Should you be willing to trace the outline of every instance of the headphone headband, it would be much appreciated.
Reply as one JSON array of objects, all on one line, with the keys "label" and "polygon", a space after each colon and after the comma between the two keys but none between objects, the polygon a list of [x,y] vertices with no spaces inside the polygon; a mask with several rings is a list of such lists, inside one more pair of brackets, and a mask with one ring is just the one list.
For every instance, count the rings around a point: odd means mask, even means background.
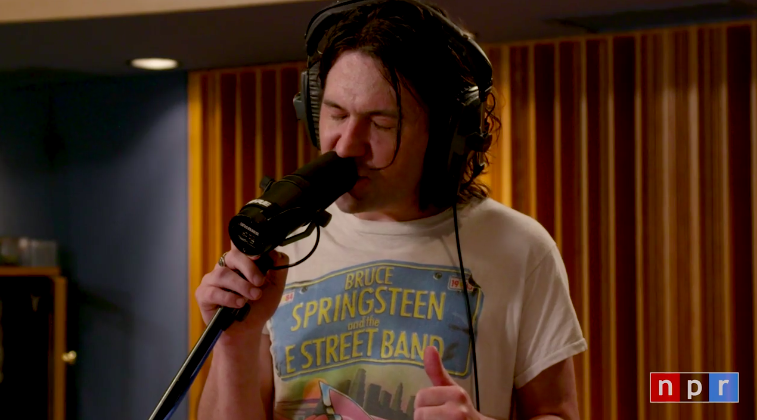
[{"label": "headphone headband", "polygon": [[[441,22],[452,32],[451,40],[460,45],[459,51],[472,66],[475,81],[479,89],[480,96],[483,102],[493,84],[493,72],[491,62],[478,44],[458,26],[443,15],[427,5],[413,0],[405,0],[424,9]],[[305,35],[308,66],[312,57],[316,54],[318,45],[328,29],[334,25],[342,13],[363,5],[383,3],[389,0],[347,0],[338,2],[320,11],[313,17],[308,25]]]}]

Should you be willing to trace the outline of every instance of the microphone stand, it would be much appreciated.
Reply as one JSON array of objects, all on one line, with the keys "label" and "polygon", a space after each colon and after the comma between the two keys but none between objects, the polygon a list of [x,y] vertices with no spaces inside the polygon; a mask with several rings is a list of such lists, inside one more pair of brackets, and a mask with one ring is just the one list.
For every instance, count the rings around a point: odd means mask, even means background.
[{"label": "microphone stand", "polygon": [[[248,302],[241,308],[222,307],[218,309],[201,336],[193,348],[182,366],[150,417],[149,420],[169,419],[178,407],[183,399],[220,336],[234,321],[243,321],[251,309]],[[267,255],[262,255],[255,263],[264,274],[273,265],[273,260]]]},{"label": "microphone stand", "polygon": [[[190,353],[174,379],[149,418],[149,420],[165,420],[170,418],[179,406],[221,334],[235,321],[243,321],[250,311],[250,302],[241,308],[222,307],[218,309]],[[325,210],[316,214],[303,232],[285,239],[280,245],[284,246],[302,239],[310,235],[316,227],[326,227],[331,219],[331,215]],[[254,261],[264,275],[273,266],[273,260],[266,254]]]}]

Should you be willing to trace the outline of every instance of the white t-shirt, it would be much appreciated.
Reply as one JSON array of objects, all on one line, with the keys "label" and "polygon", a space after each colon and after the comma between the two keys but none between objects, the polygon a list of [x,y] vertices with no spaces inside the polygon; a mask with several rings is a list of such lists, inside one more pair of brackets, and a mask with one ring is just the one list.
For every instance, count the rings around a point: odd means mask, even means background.
[{"label": "white t-shirt", "polygon": [[[275,419],[304,419],[316,415],[355,420],[412,420],[415,393],[432,385],[424,370],[423,355],[427,344],[438,348],[447,372],[474,398],[471,351],[466,307],[461,283],[452,209],[428,218],[407,222],[364,221],[331,206],[332,221],[321,233],[316,252],[302,264],[290,268],[281,304],[266,328],[272,342],[275,394]],[[554,241],[538,222],[489,198],[465,207],[458,212],[460,240],[464,266],[469,282],[469,301],[475,329],[481,412],[486,416],[506,420],[510,414],[512,387],[520,388],[546,368],[587,349],[570,296],[565,268]],[[317,240],[315,231],[310,237],[280,249],[288,254],[292,263],[308,254]]]}]

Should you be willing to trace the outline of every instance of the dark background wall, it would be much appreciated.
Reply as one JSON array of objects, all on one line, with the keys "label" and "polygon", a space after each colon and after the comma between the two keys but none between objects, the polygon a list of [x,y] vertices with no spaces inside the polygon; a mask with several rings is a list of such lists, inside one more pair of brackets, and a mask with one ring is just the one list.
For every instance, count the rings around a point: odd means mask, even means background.
[{"label": "dark background wall", "polygon": [[54,238],[54,225],[52,216],[54,175],[46,144],[50,98],[50,89],[46,87],[30,87],[0,92],[0,235],[17,236],[25,235],[46,239]]},{"label": "dark background wall", "polygon": [[[69,348],[79,353],[77,364],[69,368],[68,419],[124,419],[147,418],[187,355],[187,93],[185,72],[153,76],[103,79],[29,88],[5,89],[0,96],[0,234],[55,239],[60,243],[61,265],[70,282]],[[187,418],[186,406],[172,418]]]}]

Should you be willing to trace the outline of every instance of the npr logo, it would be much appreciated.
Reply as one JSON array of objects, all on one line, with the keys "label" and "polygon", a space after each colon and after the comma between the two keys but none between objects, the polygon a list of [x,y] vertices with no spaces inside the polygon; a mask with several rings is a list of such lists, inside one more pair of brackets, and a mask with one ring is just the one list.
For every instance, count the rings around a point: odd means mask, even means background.
[{"label": "npr logo", "polygon": [[654,403],[665,402],[696,403],[714,402],[729,403],[739,403],[738,385],[739,381],[739,373],[694,373],[690,372],[678,373],[651,372],[650,377],[650,402]]}]

